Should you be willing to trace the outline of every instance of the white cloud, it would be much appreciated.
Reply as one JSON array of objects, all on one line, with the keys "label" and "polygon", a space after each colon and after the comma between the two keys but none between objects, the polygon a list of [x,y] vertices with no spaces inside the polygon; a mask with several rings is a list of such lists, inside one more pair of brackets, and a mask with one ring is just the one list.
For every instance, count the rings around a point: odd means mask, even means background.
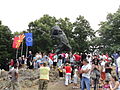
[{"label": "white cloud", "polygon": [[120,0],[1,0],[0,3],[0,20],[2,20],[3,24],[9,26],[12,31],[20,31],[24,30],[28,28],[27,26],[29,22],[33,21],[40,18],[41,17],[45,14],[50,14],[48,15],[54,16],[58,18],[62,18],[67,17],[71,19],[71,21],[75,21],[75,18],[79,16],[79,15],[83,15],[90,23],[93,29],[98,29],[98,25],[100,22],[105,20],[107,14],[110,13],[114,13],[118,9],[120,2]]}]

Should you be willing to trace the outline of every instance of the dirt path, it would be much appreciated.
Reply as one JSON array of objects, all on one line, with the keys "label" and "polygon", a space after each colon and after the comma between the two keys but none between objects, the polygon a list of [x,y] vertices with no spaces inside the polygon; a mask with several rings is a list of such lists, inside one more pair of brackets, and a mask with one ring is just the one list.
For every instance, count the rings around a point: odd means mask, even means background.
[{"label": "dirt path", "polygon": [[[49,85],[48,90],[81,90],[79,89],[73,89],[72,86],[73,88],[73,83],[68,86],[65,86],[64,84],[64,80],[61,80],[53,84],[51,82]],[[50,85],[51,84],[53,85]]]},{"label": "dirt path", "polygon": [[[63,79],[61,80],[57,81],[59,82],[49,83],[48,90],[80,90],[80,88],[78,89],[73,89],[72,86],[73,88],[73,83],[66,87],[64,84],[64,80]],[[22,88],[22,90],[38,90],[38,86],[33,86],[35,87],[26,88]],[[78,86],[79,86],[79,85],[78,84]]]}]

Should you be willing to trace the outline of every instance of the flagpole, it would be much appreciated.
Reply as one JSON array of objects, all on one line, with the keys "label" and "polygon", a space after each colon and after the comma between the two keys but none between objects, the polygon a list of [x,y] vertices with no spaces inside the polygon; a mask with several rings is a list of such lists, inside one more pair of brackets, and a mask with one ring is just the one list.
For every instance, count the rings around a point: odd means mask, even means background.
[{"label": "flagpole", "polygon": [[16,60],[18,56],[18,49],[17,47],[16,54]]},{"label": "flagpole", "polygon": [[23,49],[23,43],[22,41],[21,53],[21,57],[22,57]]},{"label": "flagpole", "polygon": [[28,51],[28,47],[27,45],[26,52],[26,56],[27,58]]}]

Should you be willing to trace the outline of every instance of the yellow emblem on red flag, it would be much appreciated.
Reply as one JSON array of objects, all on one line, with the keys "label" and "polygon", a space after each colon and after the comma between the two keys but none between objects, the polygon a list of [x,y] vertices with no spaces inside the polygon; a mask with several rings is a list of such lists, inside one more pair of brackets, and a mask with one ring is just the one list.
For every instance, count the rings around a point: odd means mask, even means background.
[{"label": "yellow emblem on red flag", "polygon": [[25,35],[23,34],[21,35],[17,36],[19,37],[15,36],[14,39],[12,47],[15,48],[19,48],[21,44],[22,43],[24,38],[25,38]]}]

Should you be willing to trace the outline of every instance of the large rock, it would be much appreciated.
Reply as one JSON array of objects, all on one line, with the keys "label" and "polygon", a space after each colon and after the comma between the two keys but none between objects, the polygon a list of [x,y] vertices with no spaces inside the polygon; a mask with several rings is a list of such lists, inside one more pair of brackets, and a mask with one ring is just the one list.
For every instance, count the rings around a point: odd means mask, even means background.
[{"label": "large rock", "polygon": [[[28,69],[24,70],[26,69],[22,69],[20,70],[19,71],[19,78],[20,86],[24,88],[31,87],[39,84],[39,71],[37,68],[36,70]],[[1,72],[0,81],[0,90],[6,90],[4,89],[6,86],[6,89],[8,85],[9,87],[9,83],[10,81],[8,77],[8,72],[4,71]],[[50,82],[54,82],[58,80],[59,79],[58,76],[58,71],[55,69],[51,69],[50,72]]]},{"label": "large rock", "polygon": [[7,77],[8,76],[8,72],[4,70],[0,70],[0,78],[3,77]]}]

